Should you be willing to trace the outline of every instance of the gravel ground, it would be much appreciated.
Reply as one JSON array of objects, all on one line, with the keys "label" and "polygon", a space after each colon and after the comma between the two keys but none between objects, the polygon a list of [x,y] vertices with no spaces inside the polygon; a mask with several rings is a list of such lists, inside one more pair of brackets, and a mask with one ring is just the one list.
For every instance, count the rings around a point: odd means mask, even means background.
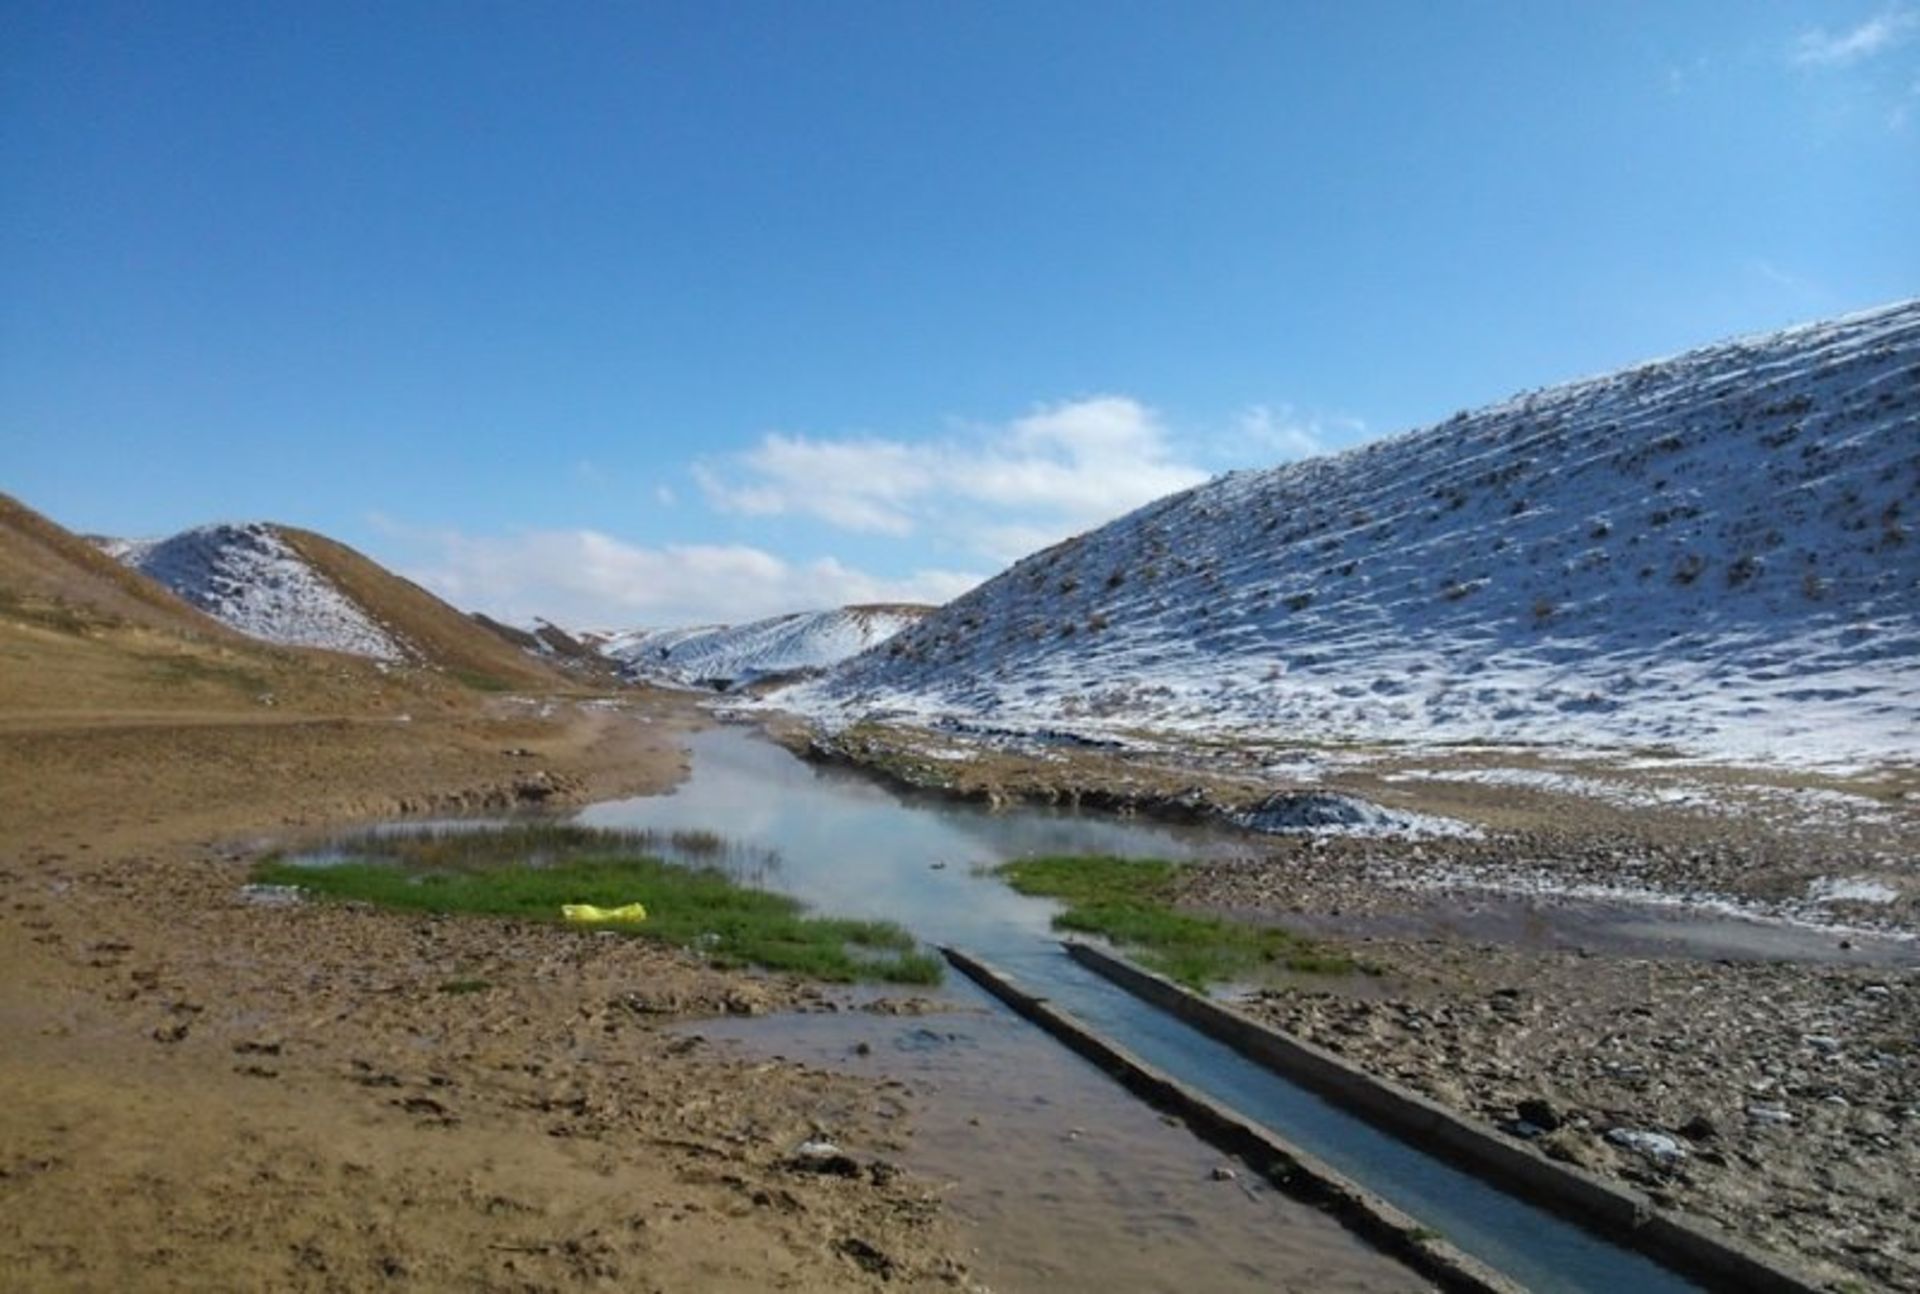
[{"label": "gravel ground", "polygon": [[1187,905],[1281,924],[1344,946],[1376,973],[1333,980],[1302,976],[1250,990],[1249,1011],[1566,1160],[1641,1188],[1659,1204],[1697,1215],[1821,1272],[1833,1287],[1920,1291],[1920,986],[1920,807],[1913,769],[1873,770],[1845,780],[1580,758],[1554,762],[1536,752],[1193,748],[1146,742],[1131,750],[993,736],[978,740],[873,725],[810,741],[814,756],[858,764],[912,786],[998,803],[1058,801],[1204,822],[1305,789],[1339,790],[1406,813],[1444,815],[1478,834],[1421,840],[1332,835],[1246,837],[1246,856],[1193,865],[1183,879]]},{"label": "gravel ground", "polygon": [[1405,983],[1366,998],[1310,987],[1260,991],[1244,1004],[1252,1013],[1520,1137],[1532,1139],[1548,1154],[1643,1188],[1659,1204],[1703,1215],[1765,1247],[1830,1263],[1891,1289],[1920,1290],[1920,1065],[1920,971],[1596,957],[1455,944],[1381,942],[1365,951]]}]

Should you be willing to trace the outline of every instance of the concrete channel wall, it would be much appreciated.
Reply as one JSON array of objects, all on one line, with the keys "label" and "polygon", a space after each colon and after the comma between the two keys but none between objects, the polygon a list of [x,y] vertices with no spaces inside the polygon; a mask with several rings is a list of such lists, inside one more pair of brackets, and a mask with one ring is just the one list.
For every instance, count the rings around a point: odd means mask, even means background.
[{"label": "concrete channel wall", "polygon": [[942,948],[948,961],[994,996],[1105,1071],[1150,1104],[1183,1120],[1195,1134],[1263,1174],[1279,1189],[1334,1216],[1348,1228],[1452,1294],[1525,1294],[1524,1288],[1464,1252],[1385,1201],[1268,1129],[1162,1072],[960,949]]},{"label": "concrete channel wall", "polygon": [[1065,946],[1072,957],[1125,990],[1166,1011],[1251,1060],[1450,1163],[1646,1255],[1712,1289],[1749,1294],[1815,1294],[1823,1285],[1715,1230],[1656,1209],[1643,1195],[1552,1159],[1532,1147],[1463,1118],[1416,1092],[1367,1072],[1313,1044],[1256,1021],[1226,1005],[1195,994],[1158,975],[1090,945],[1070,940]]}]

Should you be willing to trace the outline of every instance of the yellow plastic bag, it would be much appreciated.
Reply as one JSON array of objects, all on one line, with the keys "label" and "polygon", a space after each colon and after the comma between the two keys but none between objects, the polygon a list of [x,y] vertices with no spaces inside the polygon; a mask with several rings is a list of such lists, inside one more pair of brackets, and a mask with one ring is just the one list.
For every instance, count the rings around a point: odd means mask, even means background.
[{"label": "yellow plastic bag", "polygon": [[647,917],[646,909],[640,902],[634,902],[619,907],[605,908],[589,904],[569,904],[561,906],[564,920],[579,923],[624,922],[644,921]]}]

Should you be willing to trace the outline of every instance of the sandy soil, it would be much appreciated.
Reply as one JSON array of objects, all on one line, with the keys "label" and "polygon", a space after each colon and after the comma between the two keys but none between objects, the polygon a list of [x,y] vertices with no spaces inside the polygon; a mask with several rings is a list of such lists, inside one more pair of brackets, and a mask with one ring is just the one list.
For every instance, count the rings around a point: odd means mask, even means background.
[{"label": "sandy soil", "polygon": [[[654,704],[640,717],[570,701],[542,708],[500,700],[488,710],[424,718],[40,714],[0,723],[0,1108],[0,1270],[14,1289],[99,1289],[674,1289],[920,1288],[968,1285],[957,1242],[927,1186],[885,1161],[903,1134],[904,1102],[885,1086],[803,1066],[720,1058],[664,1029],[676,1017],[804,1005],[819,991],[789,980],[716,975],[687,957],[633,941],[553,928],[253,902],[241,893],[250,841],[279,828],[411,812],[540,803],[668,787],[681,773],[673,734],[696,719],[678,703]],[[827,1175],[790,1162],[797,1142],[825,1133],[859,1163],[853,1176]]]}]

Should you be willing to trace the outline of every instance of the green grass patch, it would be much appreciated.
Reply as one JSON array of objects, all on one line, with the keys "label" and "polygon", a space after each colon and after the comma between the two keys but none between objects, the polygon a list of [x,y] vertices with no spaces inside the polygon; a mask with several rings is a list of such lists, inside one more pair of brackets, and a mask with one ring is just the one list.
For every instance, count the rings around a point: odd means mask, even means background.
[{"label": "green grass patch", "polygon": [[1066,908],[1053,919],[1055,929],[1101,936],[1135,955],[1141,963],[1189,987],[1202,988],[1212,982],[1248,978],[1270,968],[1322,974],[1347,974],[1363,969],[1350,957],[1274,927],[1178,910],[1174,905],[1178,864],[1162,860],[1139,860],[1102,856],[1029,858],[1003,864],[993,871],[1020,893],[1062,901]]},{"label": "green grass patch", "polygon": [[[373,834],[334,843],[319,862],[267,858],[253,869],[257,883],[297,886],[316,899],[363,902],[400,910],[478,915],[559,922],[566,903],[616,907],[638,901],[649,913],[644,922],[610,922],[586,928],[612,930],[700,951],[722,967],[754,965],[835,982],[938,983],[943,970],[939,958],[920,950],[909,932],[894,923],[809,916],[794,898],[745,885],[720,867],[667,861],[636,852],[634,842],[653,839],[645,834],[533,823],[490,830]],[[696,850],[715,851],[701,839]]]}]

